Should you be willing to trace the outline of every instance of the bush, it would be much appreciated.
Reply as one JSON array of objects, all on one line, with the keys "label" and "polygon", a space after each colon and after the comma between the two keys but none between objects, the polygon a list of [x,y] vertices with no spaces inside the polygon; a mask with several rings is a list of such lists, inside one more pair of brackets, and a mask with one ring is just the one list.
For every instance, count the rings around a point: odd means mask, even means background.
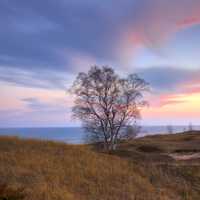
[{"label": "bush", "polygon": [[157,153],[162,152],[164,151],[160,148],[156,146],[148,145],[143,145],[137,148],[140,152],[141,151],[147,153]]}]

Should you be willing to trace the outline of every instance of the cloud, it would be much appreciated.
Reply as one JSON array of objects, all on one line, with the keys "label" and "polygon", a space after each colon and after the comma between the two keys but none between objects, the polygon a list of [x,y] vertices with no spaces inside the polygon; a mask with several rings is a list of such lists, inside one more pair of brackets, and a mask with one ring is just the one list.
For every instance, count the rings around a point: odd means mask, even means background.
[{"label": "cloud", "polygon": [[17,69],[10,67],[0,67],[0,81],[2,82],[20,86],[25,87],[33,88],[52,89],[56,90],[57,89],[66,90],[66,89],[68,85],[67,81],[68,79],[69,81],[70,77],[67,73],[65,74],[58,71],[56,74],[54,71],[46,70],[31,70],[33,71],[27,70]]},{"label": "cloud", "polygon": [[[143,69],[138,70],[139,74],[149,82],[152,89],[148,99],[151,107],[157,109],[161,109],[164,107],[174,106],[174,108],[179,108],[183,109],[183,107],[181,108],[181,104],[183,105],[192,106],[196,109],[195,107],[199,98],[200,94],[200,69],[190,69],[178,67],[152,67],[150,68]],[[188,107],[188,112],[190,112],[189,109]]]},{"label": "cloud", "polygon": [[76,123],[72,121],[71,116],[70,109],[69,105],[65,104],[65,99],[55,99],[48,102],[35,97],[30,97],[32,98],[26,98],[20,99],[24,106],[23,108],[9,109],[0,109],[0,127],[48,127],[55,126],[53,127],[65,126],[74,124]]},{"label": "cloud", "polygon": [[[66,61],[64,56],[62,59],[56,53],[64,49],[73,49],[78,52],[85,52],[95,57],[107,57],[111,56],[111,50],[113,39],[118,35],[116,30],[115,36],[113,34],[116,29],[119,29],[118,20],[115,21],[115,14],[111,14],[112,5],[106,4],[104,8],[97,3],[90,1],[83,2],[79,0],[75,2],[73,1],[58,0],[55,4],[52,0],[46,0],[42,2],[34,1],[28,2],[25,0],[20,1],[20,3],[16,0],[11,2],[7,1],[0,1],[0,22],[2,27],[0,37],[0,65],[9,66],[25,69],[33,70],[36,68],[56,69],[61,70],[65,69]],[[116,12],[120,10],[116,8]]]},{"label": "cloud", "polygon": [[185,103],[187,103],[187,100],[183,99],[184,95],[182,94],[176,93],[178,94],[172,94],[169,93],[165,94],[161,94],[158,99],[158,96],[153,96],[151,100],[151,106],[155,108],[161,108],[161,109],[166,106],[171,106],[180,104]]},{"label": "cloud", "polygon": [[160,107],[170,105],[184,103],[187,101],[180,100],[176,100],[166,99],[160,102]]},{"label": "cloud", "polygon": [[121,40],[121,45],[120,52],[122,52],[125,61],[130,60],[134,53],[140,49],[145,47],[149,49],[158,54],[162,46],[171,38],[178,32],[189,27],[200,24],[200,1],[192,0],[175,0],[171,1],[165,0],[150,0],[146,1],[142,0],[140,2],[140,14],[136,15],[135,20],[130,21],[128,26]]},{"label": "cloud", "polygon": [[[0,81],[7,82],[22,86],[31,87],[35,87],[51,89],[64,88],[66,84],[70,79],[68,75],[86,68],[94,64],[108,64],[116,63],[119,65],[125,60],[129,64],[135,51],[142,47],[148,48],[152,50],[159,48],[164,42],[178,31],[200,23],[200,2],[196,0],[174,0],[173,2],[166,0],[120,0],[116,2],[114,0],[102,2],[90,0],[83,1],[79,0],[74,1],[70,0],[59,0],[55,2],[50,0],[40,1],[13,0],[13,1],[0,1],[0,23],[1,27],[0,32]],[[165,85],[164,78],[161,82],[161,88]],[[166,85],[169,84],[166,79]]]},{"label": "cloud", "polygon": [[65,103],[64,99],[57,99],[52,102],[48,102],[42,101],[40,99],[33,97],[29,98],[24,98],[20,100],[24,103],[27,108],[29,108],[29,112],[45,112],[50,113],[52,114],[57,112],[58,113],[66,113],[70,111],[70,105],[65,104]]},{"label": "cloud", "polygon": [[77,125],[78,122],[72,119],[71,112],[71,107],[73,103],[73,100],[71,96],[70,97],[59,92],[57,95],[55,91],[48,91],[41,95],[38,95],[37,89],[35,93],[34,92],[27,95],[28,90],[24,90],[24,94],[20,95],[17,97],[11,95],[11,98],[18,101],[18,105],[10,107],[4,106],[4,103],[0,108],[0,127],[16,127],[14,126],[23,127],[27,126],[32,127],[43,127],[56,126],[54,127],[63,126],[70,126]]},{"label": "cloud", "polygon": [[[18,1],[14,0],[12,2],[8,1],[0,1],[0,21],[2,28],[0,38],[0,53],[1,57],[0,62],[3,65],[15,65],[23,68],[28,65],[28,68],[53,68],[56,66],[60,70],[65,68],[66,60],[57,56],[56,51],[64,49],[72,49],[78,52],[85,52],[93,57],[107,60],[112,59],[116,59],[126,50],[127,46],[121,49],[119,44],[124,40],[123,35],[128,36],[128,41],[132,47],[142,44],[146,46],[154,46],[161,40],[175,31],[179,29],[178,23],[182,26],[188,26],[194,23],[198,23],[200,19],[199,13],[200,5],[197,0],[175,0],[173,3],[166,0],[162,1],[158,0],[137,0],[133,1],[129,0],[109,1],[101,3],[89,0],[83,2],[80,0],[75,1],[69,0],[70,1],[58,0],[56,3],[50,0],[46,0],[42,2],[34,1],[28,2],[25,0]],[[115,11],[113,11],[113,3],[115,6]],[[118,50],[120,54],[115,55]]]},{"label": "cloud", "polygon": [[137,70],[140,75],[148,82],[149,82],[151,86],[155,91],[160,92],[177,92],[179,90],[185,91],[189,89],[186,89],[195,83],[193,82],[200,83],[200,69],[190,69],[178,67],[164,67],[159,66],[161,67],[151,67]]},{"label": "cloud", "polygon": [[24,99],[20,99],[24,102],[25,102],[27,106],[33,110],[40,110],[40,109],[44,110],[49,109],[49,106],[51,109],[51,106],[43,102],[42,102],[36,98],[22,98]]},{"label": "cloud", "polygon": [[200,93],[200,82],[197,83],[199,84],[194,83],[190,85],[189,84],[186,88],[185,86],[185,91],[187,94],[191,94]]}]

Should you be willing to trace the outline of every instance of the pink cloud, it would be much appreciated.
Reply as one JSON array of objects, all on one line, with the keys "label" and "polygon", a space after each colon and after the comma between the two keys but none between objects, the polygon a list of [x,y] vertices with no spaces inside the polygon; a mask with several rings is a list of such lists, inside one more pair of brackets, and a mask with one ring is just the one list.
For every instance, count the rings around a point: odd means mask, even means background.
[{"label": "pink cloud", "polygon": [[183,28],[195,25],[198,25],[200,22],[200,17],[190,17],[192,18],[185,19],[177,23],[177,26],[181,28],[182,27]]},{"label": "pink cloud", "polygon": [[129,25],[129,27],[124,32],[122,43],[121,45],[123,49],[123,53],[126,60],[130,55],[132,56],[134,52],[139,47],[147,47],[154,50],[159,48],[172,37],[178,32],[184,29],[191,27],[191,26],[200,24],[200,1],[196,0],[175,0],[171,1],[165,0],[166,1],[156,0],[149,0],[147,1],[142,1],[143,3],[140,15],[134,23]]},{"label": "pink cloud", "polygon": [[192,93],[192,94],[196,93],[200,93],[200,86],[194,86],[192,87],[191,87],[187,89],[187,93]]},{"label": "pink cloud", "polygon": [[152,96],[149,98],[150,104],[151,107],[154,108],[160,108],[166,106],[178,104],[183,103],[184,103],[187,101],[180,99],[185,95],[181,94],[173,94],[167,93],[169,94],[158,95]]},{"label": "pink cloud", "polygon": [[187,101],[179,100],[165,99],[166,100],[162,100],[160,103],[161,108],[163,106],[164,106],[176,104],[184,103]]}]

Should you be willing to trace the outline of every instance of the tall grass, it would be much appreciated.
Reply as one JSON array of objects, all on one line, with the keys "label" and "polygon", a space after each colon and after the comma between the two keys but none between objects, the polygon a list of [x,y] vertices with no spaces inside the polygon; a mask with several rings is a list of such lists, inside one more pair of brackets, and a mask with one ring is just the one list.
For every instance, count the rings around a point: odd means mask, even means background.
[{"label": "tall grass", "polygon": [[[180,200],[184,199],[191,200],[199,200],[200,194],[197,185],[199,184],[200,172],[199,166],[195,169],[188,167],[181,169],[181,166],[168,166],[167,164],[159,166],[149,162],[143,162],[132,157],[125,157],[118,154],[107,154],[91,150],[89,146],[79,145],[70,145],[48,141],[30,140],[25,140],[17,138],[1,137],[0,140],[0,199],[15,200],[19,199],[32,200],[124,200]],[[130,153],[134,154],[134,151],[130,151]]]}]

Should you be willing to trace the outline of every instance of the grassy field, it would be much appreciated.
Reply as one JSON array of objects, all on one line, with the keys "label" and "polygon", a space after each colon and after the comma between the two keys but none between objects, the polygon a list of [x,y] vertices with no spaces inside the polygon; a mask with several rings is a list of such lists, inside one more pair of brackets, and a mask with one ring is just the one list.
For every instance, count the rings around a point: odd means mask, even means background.
[{"label": "grassy field", "polygon": [[200,159],[180,160],[173,159],[172,155],[180,155],[191,154],[200,152],[200,133],[196,132],[190,132],[181,134],[150,136],[127,142],[121,142],[117,151],[108,153],[95,151],[91,146],[81,145],[70,145],[49,141],[30,140],[20,139],[16,137],[0,137],[0,200],[98,200],[200,200]]}]

